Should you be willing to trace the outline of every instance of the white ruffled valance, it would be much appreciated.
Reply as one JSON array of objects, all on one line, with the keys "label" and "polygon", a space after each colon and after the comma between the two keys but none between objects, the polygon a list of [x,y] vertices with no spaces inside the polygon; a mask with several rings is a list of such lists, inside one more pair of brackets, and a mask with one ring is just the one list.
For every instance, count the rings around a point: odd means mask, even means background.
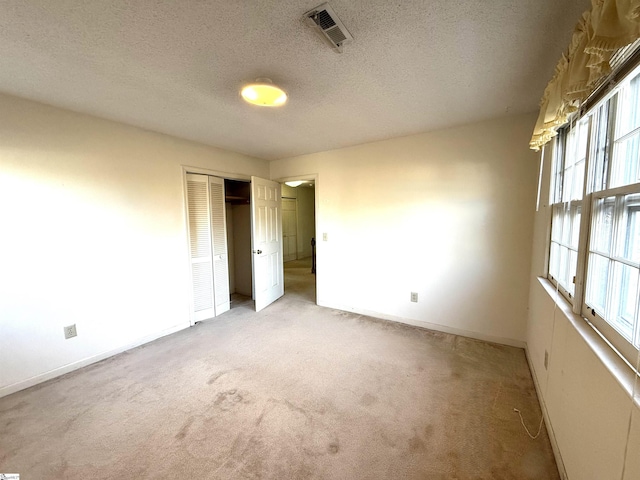
[{"label": "white ruffled valance", "polygon": [[567,123],[568,115],[577,110],[579,106],[598,86],[611,71],[610,60],[616,51],[632,43],[640,37],[640,0],[592,0],[592,8],[583,14],[574,31],[570,45],[557,64],[553,77],[545,89],[540,105],[540,112],[529,147],[537,151],[555,136],[559,127]]}]

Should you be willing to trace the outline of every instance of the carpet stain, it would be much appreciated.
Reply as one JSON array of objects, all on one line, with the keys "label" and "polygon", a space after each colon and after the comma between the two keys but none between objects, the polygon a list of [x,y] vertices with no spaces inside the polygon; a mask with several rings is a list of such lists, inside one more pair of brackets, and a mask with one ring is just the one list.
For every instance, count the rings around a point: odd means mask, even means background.
[{"label": "carpet stain", "polygon": [[29,403],[23,400],[14,406],[4,409],[0,410],[0,413],[15,412],[19,411],[29,406]]},{"label": "carpet stain", "polygon": [[426,451],[426,446],[424,442],[418,435],[414,435],[408,442],[410,452]]},{"label": "carpet stain", "polygon": [[300,413],[306,417],[309,421],[311,419],[311,415],[304,409],[295,405],[289,401],[285,399],[284,403],[289,409]]},{"label": "carpet stain", "polygon": [[175,439],[180,440],[184,439],[186,436],[190,428],[194,421],[194,417],[189,417],[189,418],[183,425],[179,431],[175,436]]},{"label": "carpet stain", "polygon": [[248,394],[247,392],[241,392],[236,389],[229,389],[231,390],[224,391],[217,394],[214,402],[214,406],[221,407],[222,409],[226,409],[228,405],[238,404],[240,403],[245,404],[252,403],[246,398]]},{"label": "carpet stain", "polygon": [[[143,393],[142,390],[140,390],[132,394],[127,397],[127,401],[131,401],[132,400],[136,397],[142,394]],[[129,387],[130,389],[132,388],[137,386],[131,386]]]},{"label": "carpet stain", "polygon": [[52,477],[50,478],[65,478],[67,477],[67,473],[69,466],[67,461],[63,460],[60,465],[56,465],[52,467]]},{"label": "carpet stain", "polygon": [[232,370],[225,370],[223,371],[214,373],[209,379],[208,378],[207,384],[210,385],[214,384],[219,378],[226,374],[230,372]]},{"label": "carpet stain", "polygon": [[365,393],[362,397],[360,401],[360,404],[364,406],[370,406],[377,402],[379,399],[375,396],[368,393]]},{"label": "carpet stain", "polygon": [[388,436],[383,430],[380,434],[381,440],[382,438],[383,443],[389,447],[393,448],[397,447],[395,441]]},{"label": "carpet stain", "polygon": [[427,439],[431,437],[434,433],[435,428],[434,427],[432,424],[428,424],[430,425],[425,426],[424,431],[424,435]]},{"label": "carpet stain", "polygon": [[327,449],[330,454],[337,454],[339,450],[339,446],[338,442],[333,442],[329,444],[328,449]]},{"label": "carpet stain", "polygon": [[91,407],[88,407],[77,413],[67,420],[64,423],[61,427],[61,430],[65,433],[69,432],[72,428],[74,425],[76,421],[85,416],[85,414],[91,410]]}]

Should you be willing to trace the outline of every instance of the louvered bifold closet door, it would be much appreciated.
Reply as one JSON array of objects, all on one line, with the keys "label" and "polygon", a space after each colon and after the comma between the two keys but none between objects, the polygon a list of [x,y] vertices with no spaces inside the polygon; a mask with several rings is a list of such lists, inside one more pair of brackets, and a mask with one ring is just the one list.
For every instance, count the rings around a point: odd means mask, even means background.
[{"label": "louvered bifold closet door", "polygon": [[224,179],[215,177],[209,177],[211,222],[213,242],[213,267],[216,316],[230,309],[230,300],[226,224],[225,194],[224,187]]},{"label": "louvered bifold closet door", "polygon": [[209,185],[208,176],[204,175],[187,174],[188,230],[190,249],[192,280],[192,313],[194,322],[214,317],[215,313],[212,248],[209,193]]}]

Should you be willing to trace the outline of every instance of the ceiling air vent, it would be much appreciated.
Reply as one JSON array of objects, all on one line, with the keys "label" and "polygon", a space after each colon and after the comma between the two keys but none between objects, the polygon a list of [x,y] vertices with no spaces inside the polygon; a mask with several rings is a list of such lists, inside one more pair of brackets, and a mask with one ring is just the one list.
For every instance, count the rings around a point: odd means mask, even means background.
[{"label": "ceiling air vent", "polygon": [[307,12],[303,16],[303,20],[305,24],[315,29],[322,38],[338,53],[342,53],[344,44],[349,43],[354,39],[342,23],[328,3],[324,3]]}]

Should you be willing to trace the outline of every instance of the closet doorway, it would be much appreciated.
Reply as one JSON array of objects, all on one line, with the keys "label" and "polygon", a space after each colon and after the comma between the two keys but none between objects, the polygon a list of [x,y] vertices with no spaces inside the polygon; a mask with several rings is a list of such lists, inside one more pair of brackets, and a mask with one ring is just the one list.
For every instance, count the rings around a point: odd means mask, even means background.
[{"label": "closet doorway", "polygon": [[[184,167],[184,172],[191,279],[191,324],[215,317],[234,307],[234,303],[241,303],[246,307],[250,301],[255,312],[265,308],[284,294],[284,280],[282,256],[282,245],[281,188],[279,183],[253,176],[248,180],[233,178],[225,178],[197,168],[195,172]],[[241,302],[232,302],[232,295],[244,297]]]},{"label": "closet doorway", "polygon": [[225,196],[226,224],[228,251],[229,290],[232,302],[232,307],[252,300],[253,295],[252,290],[251,227],[251,207],[250,182],[237,180],[225,179]]}]

